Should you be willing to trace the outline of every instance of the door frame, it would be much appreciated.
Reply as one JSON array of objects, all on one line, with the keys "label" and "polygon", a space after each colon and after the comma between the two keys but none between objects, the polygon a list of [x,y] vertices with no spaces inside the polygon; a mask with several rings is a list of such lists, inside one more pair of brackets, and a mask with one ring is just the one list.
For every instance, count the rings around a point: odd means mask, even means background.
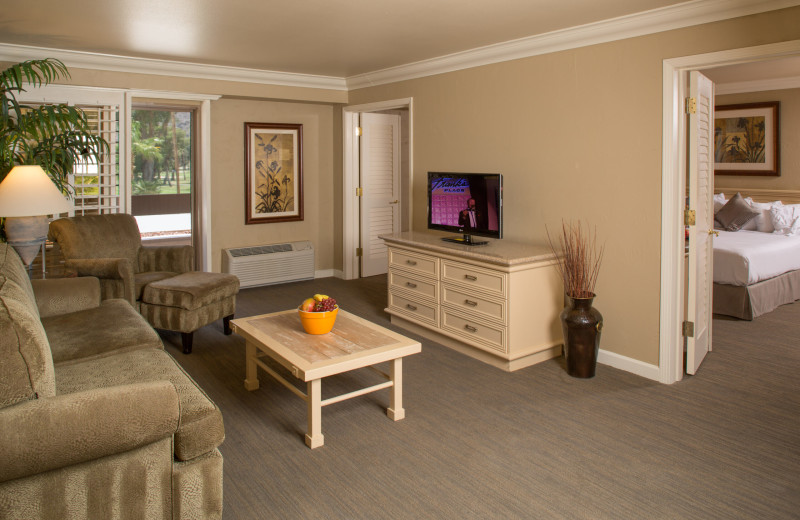
[{"label": "door frame", "polygon": [[[160,101],[163,106],[169,106],[169,101],[163,103],[163,100],[174,100],[196,102],[195,106],[187,105],[196,111],[198,121],[193,124],[198,135],[194,136],[193,145],[197,145],[194,150],[197,173],[193,188],[192,203],[197,205],[196,213],[193,217],[193,241],[199,245],[197,255],[201,261],[194,268],[200,271],[210,271],[212,265],[211,242],[211,102],[220,99],[221,95],[211,95],[191,93],[128,89],[125,98],[125,128],[131,128],[132,104],[140,103],[145,104]],[[125,158],[129,185],[132,174],[132,156],[129,152]],[[126,146],[130,151],[131,135],[128,131]],[[131,190],[128,190],[127,208],[130,208]],[[138,101],[133,103],[135,97]],[[160,103],[154,103],[155,107]]]},{"label": "door frame", "polygon": [[408,200],[408,211],[406,215],[401,214],[400,218],[409,220],[413,212],[413,200],[411,193],[413,186],[413,97],[348,106],[342,108],[343,134],[343,206],[342,268],[342,278],[347,280],[359,277],[359,259],[355,252],[359,242],[360,208],[356,190],[359,185],[359,147],[355,132],[360,114],[364,113],[398,109],[407,109],[409,114],[408,123],[409,144],[408,149],[408,174],[409,180],[407,193],[400,192],[402,209],[402,198]]},{"label": "door frame", "polygon": [[662,185],[661,264],[659,355],[659,378],[662,383],[671,383],[681,380],[684,374],[684,361],[682,327],[684,303],[684,256],[683,211],[685,203],[686,181],[686,122],[683,113],[683,100],[688,94],[688,76],[690,71],[792,56],[800,55],[800,39],[778,43],[663,60],[662,117]]}]

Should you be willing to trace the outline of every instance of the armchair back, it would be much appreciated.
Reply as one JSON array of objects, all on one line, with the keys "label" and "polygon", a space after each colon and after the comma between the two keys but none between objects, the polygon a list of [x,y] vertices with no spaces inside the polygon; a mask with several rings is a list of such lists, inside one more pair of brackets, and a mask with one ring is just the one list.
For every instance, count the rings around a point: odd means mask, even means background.
[{"label": "armchair back", "polygon": [[79,216],[55,220],[50,225],[50,238],[57,241],[66,259],[123,258],[128,260],[135,273],[139,269],[138,254],[142,244],[138,224],[132,215],[121,213],[111,214]]}]

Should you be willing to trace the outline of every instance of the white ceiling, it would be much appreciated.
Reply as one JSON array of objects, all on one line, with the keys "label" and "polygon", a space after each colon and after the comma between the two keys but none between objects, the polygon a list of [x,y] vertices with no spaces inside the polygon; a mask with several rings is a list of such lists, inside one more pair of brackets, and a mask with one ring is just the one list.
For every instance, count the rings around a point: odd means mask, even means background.
[{"label": "white ceiling", "polygon": [[682,4],[683,0],[283,0],[0,0],[0,43],[88,52],[344,78],[521,38]]}]

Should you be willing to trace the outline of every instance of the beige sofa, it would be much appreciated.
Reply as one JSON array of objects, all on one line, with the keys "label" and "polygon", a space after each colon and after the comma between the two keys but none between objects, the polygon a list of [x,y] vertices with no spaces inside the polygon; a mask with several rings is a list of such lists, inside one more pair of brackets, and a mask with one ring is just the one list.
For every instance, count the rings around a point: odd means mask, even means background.
[{"label": "beige sofa", "polygon": [[0,242],[0,519],[104,518],[221,518],[222,509],[222,458],[218,448],[225,436],[220,410],[165,351],[158,335],[125,299],[101,299],[100,281],[92,277],[31,281],[14,249]]}]

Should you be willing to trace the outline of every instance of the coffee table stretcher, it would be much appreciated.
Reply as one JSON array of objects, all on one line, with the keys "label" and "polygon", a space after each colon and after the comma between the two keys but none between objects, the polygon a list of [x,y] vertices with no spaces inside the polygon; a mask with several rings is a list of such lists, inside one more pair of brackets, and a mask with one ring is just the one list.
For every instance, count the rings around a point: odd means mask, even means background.
[{"label": "coffee table stretcher", "polygon": [[[244,383],[245,388],[251,391],[259,388],[259,383],[257,370],[261,368],[307,403],[308,430],[304,440],[311,449],[324,445],[324,437],[321,430],[321,407],[391,387],[390,404],[386,413],[391,420],[398,421],[405,417],[402,399],[402,357],[421,351],[420,344],[393,332],[346,313],[340,309],[340,313],[372,328],[401,340],[396,348],[374,348],[376,355],[365,352],[341,357],[338,363],[335,358],[321,363],[306,363],[302,369],[290,359],[293,353],[282,352],[283,356],[276,353],[283,345],[267,336],[256,334],[246,326],[246,321],[255,319],[249,318],[234,321],[234,331],[246,337],[246,377]],[[387,380],[381,383],[323,400],[321,396],[322,378],[358,368],[369,368]],[[297,378],[306,381],[306,393],[299,389],[264,362],[261,358],[268,358],[276,360],[286,367]],[[389,375],[371,365],[390,361],[390,370]],[[255,318],[263,318],[297,312],[291,310]]]}]

